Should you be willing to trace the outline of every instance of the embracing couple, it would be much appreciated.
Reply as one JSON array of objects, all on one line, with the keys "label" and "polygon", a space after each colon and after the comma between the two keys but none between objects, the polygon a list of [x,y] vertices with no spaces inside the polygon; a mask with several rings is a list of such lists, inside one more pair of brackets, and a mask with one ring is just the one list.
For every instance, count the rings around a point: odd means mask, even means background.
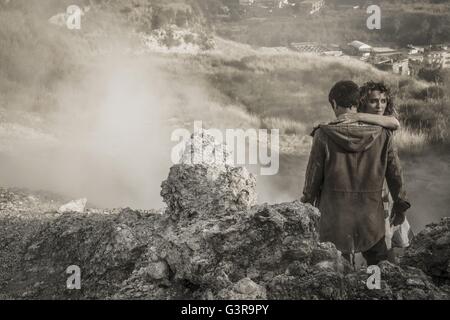
[{"label": "embracing couple", "polygon": [[[306,173],[302,201],[318,207],[321,213],[320,226],[320,241],[331,242],[342,252],[344,257],[353,263],[355,253],[361,252],[369,266],[388,259],[389,251],[388,245],[392,239],[392,230],[406,224],[405,211],[411,207],[407,200],[400,162],[393,139],[393,131],[400,127],[389,89],[382,83],[369,82],[360,87],[352,81],[340,81],[334,85],[329,94],[329,101],[337,119],[330,123],[318,126],[313,133],[314,138]],[[394,205],[389,205],[389,193]]]}]

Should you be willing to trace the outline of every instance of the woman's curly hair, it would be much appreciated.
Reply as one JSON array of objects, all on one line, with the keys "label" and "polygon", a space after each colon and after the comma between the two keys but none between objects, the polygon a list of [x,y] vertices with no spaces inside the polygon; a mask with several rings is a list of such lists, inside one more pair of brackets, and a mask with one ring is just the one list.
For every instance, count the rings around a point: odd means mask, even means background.
[{"label": "woman's curly hair", "polygon": [[358,109],[358,112],[365,112],[365,106],[367,105],[370,93],[373,91],[380,91],[381,93],[385,93],[387,100],[387,106],[384,115],[389,115],[398,118],[398,114],[395,107],[394,102],[394,98],[388,86],[386,86],[383,82],[379,82],[369,81],[364,84],[360,89],[360,101]]}]

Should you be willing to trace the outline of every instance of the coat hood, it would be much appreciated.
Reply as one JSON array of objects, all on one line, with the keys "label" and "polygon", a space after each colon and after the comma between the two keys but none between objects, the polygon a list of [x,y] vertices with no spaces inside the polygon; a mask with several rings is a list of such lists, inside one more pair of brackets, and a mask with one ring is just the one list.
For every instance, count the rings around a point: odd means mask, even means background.
[{"label": "coat hood", "polygon": [[344,149],[349,152],[361,152],[369,149],[380,136],[382,132],[383,128],[379,126],[367,125],[361,125],[353,123],[351,124],[335,124],[321,125],[320,127],[329,138],[335,143]]}]

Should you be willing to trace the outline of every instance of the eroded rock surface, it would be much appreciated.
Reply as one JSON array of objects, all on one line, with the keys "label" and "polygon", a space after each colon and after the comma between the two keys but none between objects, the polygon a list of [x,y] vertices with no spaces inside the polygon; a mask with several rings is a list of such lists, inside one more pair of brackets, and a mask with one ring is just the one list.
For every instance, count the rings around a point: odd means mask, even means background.
[{"label": "eroded rock surface", "polygon": [[434,223],[429,225],[413,239],[413,241],[410,246],[406,251],[402,261],[402,265],[414,265],[421,269],[433,278],[436,284],[447,286],[447,291],[450,287],[450,216],[442,219],[439,223]]},{"label": "eroded rock surface", "polygon": [[[123,209],[103,210],[88,208],[82,213],[71,212],[60,214],[56,211],[61,203],[51,205],[38,199],[19,216],[3,203],[0,212],[0,257],[9,263],[0,266],[1,281],[0,294],[1,298],[62,299],[335,299],[449,299],[446,286],[434,281],[432,277],[448,278],[448,220],[428,227],[416,240],[400,265],[383,262],[379,264],[381,275],[381,289],[369,290],[366,282],[370,275],[365,269],[353,270],[332,243],[319,243],[318,226],[320,215],[317,209],[298,201],[273,205],[256,205],[255,178],[244,169],[224,164],[217,166],[201,162],[196,164],[182,163],[171,168],[167,180],[163,182],[161,194],[167,206],[164,212]],[[81,290],[67,290],[67,268],[73,265],[79,266],[81,271]],[[35,210],[41,201],[45,212]],[[27,235],[20,240],[18,231]]]}]

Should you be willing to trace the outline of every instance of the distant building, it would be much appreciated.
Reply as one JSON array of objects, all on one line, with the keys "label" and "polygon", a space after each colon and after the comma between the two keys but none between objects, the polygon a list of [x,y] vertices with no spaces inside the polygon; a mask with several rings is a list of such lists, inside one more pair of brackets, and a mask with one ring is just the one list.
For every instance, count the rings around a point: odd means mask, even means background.
[{"label": "distant building", "polygon": [[320,44],[316,42],[301,42],[297,43],[291,43],[290,46],[293,50],[304,53],[313,53],[321,55],[330,56],[342,56],[343,54],[338,45],[334,45]]},{"label": "distant building", "polygon": [[360,52],[369,52],[373,49],[372,48],[371,46],[359,41],[355,40],[349,44],[350,46],[355,48],[356,49]]},{"label": "distant building", "polygon": [[299,5],[300,10],[304,11],[312,15],[320,11],[325,5],[325,4],[324,0],[307,0],[300,2]]},{"label": "distant building", "polygon": [[355,40],[348,44],[346,48],[348,54],[355,56],[361,56],[360,60],[366,61],[381,70],[387,71],[402,75],[410,75],[409,59],[405,51],[398,50],[387,47],[373,47],[367,44],[357,40]]},{"label": "distant building", "polygon": [[448,45],[446,44],[436,44],[438,45],[433,45],[432,44],[431,49],[440,50],[447,51],[448,49]]},{"label": "distant building", "polygon": [[290,0],[278,0],[278,8],[280,9],[290,7],[295,7],[296,5],[296,3]]},{"label": "distant building", "polygon": [[255,0],[239,0],[239,5],[244,6],[250,6],[254,4],[255,2]]},{"label": "distant building", "polygon": [[263,17],[269,14],[278,13],[282,11],[286,8],[295,6],[295,3],[288,0],[235,0],[239,1],[239,5],[243,10],[245,12],[253,16],[261,16]]},{"label": "distant building", "polygon": [[355,40],[348,44],[342,48],[345,53],[352,56],[361,56],[372,51],[372,47],[360,41]]},{"label": "distant building", "polygon": [[409,66],[409,60],[407,59],[391,60],[393,59],[386,59],[377,63],[374,63],[374,66],[381,70],[393,72],[393,73],[401,75],[405,75],[407,76],[411,74],[411,72]]},{"label": "distant building", "polygon": [[402,53],[398,50],[393,49],[388,47],[373,47],[371,51],[374,55],[383,56],[388,56],[400,54]]},{"label": "distant building", "polygon": [[447,69],[450,68],[450,52],[447,51],[442,54],[442,67],[443,69]]},{"label": "distant building", "polygon": [[449,58],[449,52],[442,50],[438,51],[426,51],[424,55],[424,62],[427,67],[432,68],[448,68]]},{"label": "distant building", "polygon": [[421,53],[423,54],[425,50],[425,47],[421,46],[408,45],[407,47],[409,50],[408,54],[413,55],[419,54]]},{"label": "distant building", "polygon": [[291,4],[288,0],[239,0],[239,4],[242,6],[255,6],[267,8],[271,9],[272,8],[282,8]]},{"label": "distant building", "polygon": [[341,5],[336,5],[335,8],[339,10],[355,10],[360,9],[360,6],[358,5],[347,5],[343,4]]},{"label": "distant building", "polygon": [[401,75],[410,75],[409,60],[407,59],[404,59],[400,60],[393,62],[392,69],[393,73],[395,73]]},{"label": "distant building", "polygon": [[341,0],[337,1],[333,0],[335,1],[329,1],[327,2],[327,6],[329,6],[332,8],[340,10],[353,10],[360,9],[361,7],[361,1],[359,0]]},{"label": "distant building", "polygon": [[424,55],[422,54],[409,54],[408,57],[410,61],[413,61],[419,63],[423,63],[424,59]]}]

